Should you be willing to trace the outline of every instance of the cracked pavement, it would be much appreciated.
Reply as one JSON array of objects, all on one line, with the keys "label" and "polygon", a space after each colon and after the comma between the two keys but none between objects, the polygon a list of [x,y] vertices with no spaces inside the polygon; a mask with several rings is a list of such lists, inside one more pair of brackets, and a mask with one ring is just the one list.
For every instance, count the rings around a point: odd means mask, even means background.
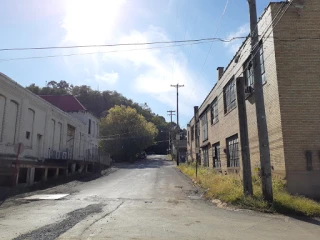
[{"label": "cracked pavement", "polygon": [[119,166],[119,169],[99,178],[88,181],[76,181],[38,192],[36,194],[61,193],[72,193],[62,200],[48,200],[30,201],[20,200],[25,194],[8,199],[0,208],[0,239],[93,239],[291,239],[319,239],[320,233],[320,220],[299,220],[295,218],[276,214],[265,214],[247,210],[222,209],[201,198],[202,192],[197,187],[193,186],[191,181],[176,169],[173,162],[165,160],[166,156],[149,156],[149,159],[126,165]]}]

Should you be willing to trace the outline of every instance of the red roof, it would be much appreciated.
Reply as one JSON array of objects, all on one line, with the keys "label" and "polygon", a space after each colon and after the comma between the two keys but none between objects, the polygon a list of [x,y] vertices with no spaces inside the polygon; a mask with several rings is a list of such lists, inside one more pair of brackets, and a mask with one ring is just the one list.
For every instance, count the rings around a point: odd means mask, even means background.
[{"label": "red roof", "polygon": [[40,95],[40,97],[57,107],[66,112],[71,112],[86,111],[87,109],[72,95],[64,95],[60,96],[52,95]]}]

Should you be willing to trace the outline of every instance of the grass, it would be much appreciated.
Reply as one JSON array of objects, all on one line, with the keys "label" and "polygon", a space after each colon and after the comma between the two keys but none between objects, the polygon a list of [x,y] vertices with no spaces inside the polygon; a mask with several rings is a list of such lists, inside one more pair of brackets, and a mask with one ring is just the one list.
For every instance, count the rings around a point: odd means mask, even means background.
[{"label": "grass", "polygon": [[233,174],[224,176],[211,169],[202,167],[198,168],[198,178],[196,179],[195,165],[180,164],[179,169],[204,189],[206,190],[206,197],[209,199],[218,199],[229,204],[235,205],[240,207],[245,208],[268,212],[276,212],[288,214],[292,213],[312,217],[320,217],[320,203],[317,202],[302,196],[298,196],[289,194],[286,189],[285,182],[279,179],[273,179],[273,183],[274,201],[272,206],[270,206],[263,200],[261,188],[261,181],[259,177],[253,175],[253,181],[254,195],[251,197],[244,196],[243,191],[242,178],[238,175]]}]

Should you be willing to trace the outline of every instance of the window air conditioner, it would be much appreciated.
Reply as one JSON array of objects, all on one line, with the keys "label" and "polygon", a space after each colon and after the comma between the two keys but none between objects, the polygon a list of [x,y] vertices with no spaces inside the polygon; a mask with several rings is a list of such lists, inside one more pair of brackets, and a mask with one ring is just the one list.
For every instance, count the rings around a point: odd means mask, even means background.
[{"label": "window air conditioner", "polygon": [[246,86],[245,89],[245,93],[248,94],[252,94],[254,90],[252,86]]}]

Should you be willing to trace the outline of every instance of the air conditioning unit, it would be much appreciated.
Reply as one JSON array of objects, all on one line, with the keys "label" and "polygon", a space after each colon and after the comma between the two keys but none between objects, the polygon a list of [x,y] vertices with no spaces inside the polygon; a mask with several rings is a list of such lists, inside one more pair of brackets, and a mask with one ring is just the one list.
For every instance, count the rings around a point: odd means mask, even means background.
[{"label": "air conditioning unit", "polygon": [[56,159],[60,159],[61,157],[61,152],[60,151],[56,151],[55,158]]},{"label": "air conditioning unit", "polygon": [[66,152],[62,152],[62,159],[65,160],[67,159],[68,155],[68,153]]},{"label": "air conditioning unit", "polygon": [[251,94],[255,91],[254,90],[252,86],[246,86],[245,89],[245,93],[247,94]]}]

